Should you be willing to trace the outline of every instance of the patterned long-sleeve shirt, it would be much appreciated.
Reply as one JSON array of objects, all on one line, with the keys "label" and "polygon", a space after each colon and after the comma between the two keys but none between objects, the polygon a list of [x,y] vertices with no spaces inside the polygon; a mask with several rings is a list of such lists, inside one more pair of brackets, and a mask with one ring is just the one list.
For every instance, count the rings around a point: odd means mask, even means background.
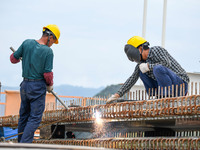
[{"label": "patterned long-sleeve shirt", "polygon": [[[162,65],[170,69],[178,76],[183,80],[188,83],[189,82],[189,78],[186,72],[176,60],[163,48],[159,46],[155,46],[150,48],[148,56],[146,62],[147,63],[149,64],[149,69],[151,70],[145,73],[151,78],[155,80],[156,80],[154,75],[153,73],[153,69],[155,65]],[[137,81],[139,77],[140,70],[139,68],[139,64],[137,64],[133,73],[126,81],[123,85],[119,90],[117,93],[121,96],[120,97],[122,96],[131,89],[131,88]]]}]

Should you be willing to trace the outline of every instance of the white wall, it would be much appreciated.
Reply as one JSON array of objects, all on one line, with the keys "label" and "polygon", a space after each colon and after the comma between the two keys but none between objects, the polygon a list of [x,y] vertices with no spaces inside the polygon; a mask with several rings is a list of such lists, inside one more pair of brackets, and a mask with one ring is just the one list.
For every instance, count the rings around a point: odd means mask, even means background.
[{"label": "white wall", "polygon": [[190,72],[187,73],[190,79],[189,86],[188,85],[189,89],[189,95],[200,94],[200,73],[188,73]]}]

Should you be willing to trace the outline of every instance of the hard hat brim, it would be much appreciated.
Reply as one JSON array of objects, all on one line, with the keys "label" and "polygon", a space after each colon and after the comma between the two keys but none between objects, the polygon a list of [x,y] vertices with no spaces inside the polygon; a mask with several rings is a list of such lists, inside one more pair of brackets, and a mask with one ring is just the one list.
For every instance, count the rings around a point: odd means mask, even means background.
[{"label": "hard hat brim", "polygon": [[59,43],[57,39],[55,43],[56,44],[58,44]]}]

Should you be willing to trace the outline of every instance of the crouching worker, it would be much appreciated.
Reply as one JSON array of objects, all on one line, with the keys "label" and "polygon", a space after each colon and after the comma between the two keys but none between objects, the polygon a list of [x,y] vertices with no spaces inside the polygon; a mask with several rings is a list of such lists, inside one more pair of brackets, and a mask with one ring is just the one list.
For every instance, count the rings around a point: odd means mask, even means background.
[{"label": "crouching worker", "polygon": [[[189,78],[186,72],[176,60],[169,54],[167,50],[159,46],[149,47],[150,44],[144,38],[137,36],[133,36],[135,37],[130,38],[125,46],[124,50],[129,60],[133,62],[136,62],[137,64],[133,73],[126,81],[123,85],[118,91],[118,92],[111,96],[107,101],[107,103],[111,103],[110,102],[119,98],[129,91],[131,87],[135,84],[139,77],[140,77],[143,82],[143,83],[148,94],[149,95],[155,95],[156,92],[163,93],[163,95],[165,95],[170,96],[174,94],[175,96],[175,91],[177,90],[179,95],[180,95],[180,85],[184,85],[183,88],[186,88],[182,90],[186,92],[181,95],[186,95],[186,94],[188,90],[188,86]],[[165,87],[167,87],[167,93],[165,93]],[[168,94],[168,88],[170,85],[170,90]],[[176,89],[176,86],[177,85],[178,85],[178,89]],[[148,89],[154,89],[153,91]],[[160,89],[161,90],[159,92],[158,89]]]},{"label": "crouching worker", "polygon": [[20,83],[20,88],[21,104],[19,113],[20,117],[18,123],[18,133],[24,133],[19,135],[18,136],[18,143],[32,143],[35,131],[38,127],[41,121],[42,117],[45,107],[45,103],[46,91],[51,92],[53,89],[53,71],[52,73],[53,65],[53,52],[50,47],[54,44],[58,44],[58,40],[60,36],[60,31],[57,25],[51,24],[43,28],[43,32],[42,36],[39,40],[29,39],[25,40],[18,49],[17,51],[10,55],[10,61],[13,63],[18,63],[22,59],[22,74],[23,80],[21,84]]}]

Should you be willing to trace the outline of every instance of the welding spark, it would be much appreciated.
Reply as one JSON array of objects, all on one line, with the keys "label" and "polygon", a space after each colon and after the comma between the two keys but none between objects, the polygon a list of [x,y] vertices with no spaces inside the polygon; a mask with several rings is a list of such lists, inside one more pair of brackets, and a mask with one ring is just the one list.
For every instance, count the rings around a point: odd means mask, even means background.
[{"label": "welding spark", "polygon": [[101,125],[103,122],[102,118],[101,120],[101,116],[100,112],[96,111],[95,116],[96,120],[95,118],[95,122],[99,125]]},{"label": "welding spark", "polygon": [[94,137],[98,138],[105,137],[106,137],[107,129],[107,124],[106,126],[105,121],[102,117],[101,111],[97,111],[97,109],[95,113],[94,112],[94,117],[95,121],[94,126],[95,132],[94,133]]}]

